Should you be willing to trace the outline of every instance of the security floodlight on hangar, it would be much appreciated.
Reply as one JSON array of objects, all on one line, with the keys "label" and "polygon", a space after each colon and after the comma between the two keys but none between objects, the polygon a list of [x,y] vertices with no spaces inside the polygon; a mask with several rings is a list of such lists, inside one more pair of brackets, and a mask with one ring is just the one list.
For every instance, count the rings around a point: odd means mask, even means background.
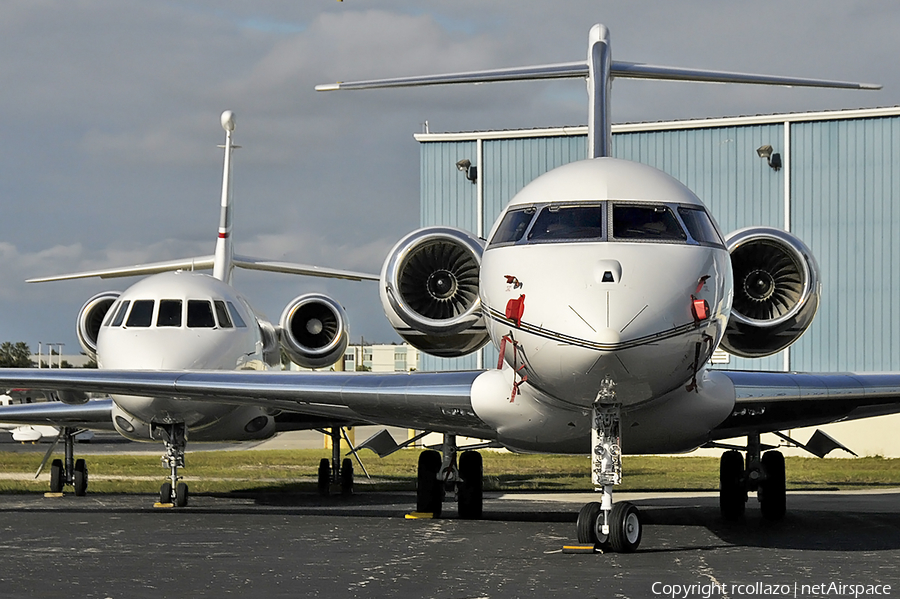
[{"label": "security floodlight on hangar", "polygon": [[[726,368],[757,370],[844,371],[900,371],[900,311],[895,307],[900,295],[900,157],[900,107],[613,125],[613,156],[649,164],[681,180],[704,201],[725,235],[745,226],[772,226],[792,231],[810,247],[819,264],[823,289],[818,314],[810,328],[794,345],[774,356],[754,360],[728,356]],[[449,133],[421,133],[414,136],[421,145],[421,226],[446,225],[462,228],[484,237],[507,202],[525,185],[548,170],[586,157],[586,126],[539,129]],[[496,352],[489,347],[482,354],[452,360],[422,355],[423,370],[470,368],[496,362]]]}]

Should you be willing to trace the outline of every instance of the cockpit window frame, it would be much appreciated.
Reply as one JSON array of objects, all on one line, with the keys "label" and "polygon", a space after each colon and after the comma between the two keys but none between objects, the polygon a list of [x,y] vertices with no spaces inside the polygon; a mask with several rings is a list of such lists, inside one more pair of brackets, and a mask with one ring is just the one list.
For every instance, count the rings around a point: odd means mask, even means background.
[{"label": "cockpit window frame", "polygon": [[[184,304],[182,299],[178,298],[165,298],[159,300],[159,304],[156,321],[156,328],[182,328],[184,321]],[[168,316],[169,312],[164,310],[163,304],[171,304],[177,303],[178,308],[176,312],[171,312],[171,318],[177,314],[177,322],[173,319],[163,323],[163,318]]]},{"label": "cockpit window frame", "polygon": [[[595,202],[557,202],[549,203],[540,208],[530,224],[525,234],[524,243],[529,245],[536,244],[578,242],[591,242],[606,241],[608,237],[608,212],[605,201],[597,201]],[[567,235],[558,237],[534,237],[536,228],[541,220],[548,214],[557,214],[565,210],[590,209],[597,209],[601,220],[600,225],[600,236],[571,236]]]},{"label": "cockpit window frame", "polygon": [[[213,329],[217,328],[212,302],[210,298],[190,298],[186,300],[187,302],[187,310],[186,327],[189,329]],[[204,303],[209,310],[208,316],[209,320],[202,322],[207,322],[210,324],[196,324],[196,318],[201,316],[192,311],[192,305],[198,305]]]},{"label": "cockpit window frame", "polygon": [[[689,245],[689,235],[685,224],[681,221],[674,203],[654,201],[648,201],[610,200],[608,210],[608,217],[610,237],[610,241],[625,243],[643,243],[685,245]],[[620,237],[615,234],[615,212],[616,208],[664,208],[678,227],[681,234],[680,238],[665,237],[655,238],[649,236],[641,237]]]},{"label": "cockpit window frame", "polygon": [[[524,205],[510,208],[504,213],[500,224],[492,236],[490,241],[487,247],[499,247],[515,245],[526,239],[529,232],[539,211],[538,205]],[[531,216],[524,227],[520,230],[517,225],[516,230],[517,232],[515,238],[504,239],[503,241],[496,240],[500,234],[504,232],[504,225],[508,225],[509,218],[520,213]]]},{"label": "cockpit window frame", "polygon": [[[153,325],[156,308],[156,300],[144,298],[133,301],[124,325],[127,328],[149,328]],[[146,311],[146,308],[149,303],[149,312]]]},{"label": "cockpit window frame", "polygon": [[[692,240],[698,245],[723,249],[727,248],[721,231],[716,221],[705,207],[701,205],[685,204],[679,204],[676,209],[676,214],[683,224],[685,229]],[[702,213],[706,218],[711,227],[712,231],[715,235],[717,241],[709,241],[697,238],[692,231],[682,211],[694,211]]]}]

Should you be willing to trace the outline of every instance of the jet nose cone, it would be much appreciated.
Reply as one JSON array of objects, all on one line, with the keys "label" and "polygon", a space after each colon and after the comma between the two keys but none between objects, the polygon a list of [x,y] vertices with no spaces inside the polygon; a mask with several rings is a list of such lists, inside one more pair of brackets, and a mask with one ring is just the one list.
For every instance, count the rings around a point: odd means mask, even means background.
[{"label": "jet nose cone", "polygon": [[604,345],[617,345],[621,340],[621,336],[619,332],[610,328],[602,328],[597,331],[596,338],[597,342]]}]

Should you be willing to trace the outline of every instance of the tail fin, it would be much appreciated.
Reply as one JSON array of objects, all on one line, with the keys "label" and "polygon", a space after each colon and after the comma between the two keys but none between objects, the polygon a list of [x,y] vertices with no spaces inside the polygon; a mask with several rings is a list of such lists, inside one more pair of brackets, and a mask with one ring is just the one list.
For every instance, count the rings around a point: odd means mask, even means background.
[{"label": "tail fin", "polygon": [[213,276],[231,285],[233,266],[232,224],[233,196],[231,180],[232,174],[231,158],[233,150],[240,147],[233,144],[232,139],[236,124],[236,119],[233,111],[227,110],[221,114],[221,124],[226,133],[225,145],[219,147],[224,148],[224,160],[220,220],[213,267]]},{"label": "tail fin", "polygon": [[572,78],[587,78],[589,91],[588,152],[590,157],[608,156],[611,150],[611,120],[609,114],[609,91],[612,78],[629,78],[720,83],[738,83],[767,85],[872,90],[881,89],[881,85],[872,84],[693,69],[612,61],[608,28],[600,24],[592,26],[589,36],[589,47],[586,61],[526,67],[496,69],[470,72],[316,85],[316,91],[328,91],[436,85],[456,83],[479,83],[503,81]]},{"label": "tail fin", "polygon": [[233,213],[232,169],[231,157],[233,150],[241,147],[233,144],[233,134],[236,123],[233,111],[224,111],[221,116],[221,124],[226,133],[225,144],[218,147],[224,148],[224,160],[220,218],[215,254],[204,256],[122,267],[118,267],[29,279],[29,283],[99,277],[108,278],[148,275],[177,270],[206,270],[212,268],[214,277],[231,285],[233,269],[237,267],[255,270],[359,281],[364,280],[378,281],[380,277],[376,274],[334,269],[304,264],[274,261],[246,256],[235,256],[232,237]]}]

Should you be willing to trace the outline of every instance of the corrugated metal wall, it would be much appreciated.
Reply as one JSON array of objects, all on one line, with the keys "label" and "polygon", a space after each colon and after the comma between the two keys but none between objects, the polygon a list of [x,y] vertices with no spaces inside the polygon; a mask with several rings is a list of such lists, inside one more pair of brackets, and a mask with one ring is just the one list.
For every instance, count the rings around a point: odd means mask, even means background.
[{"label": "corrugated metal wall", "polygon": [[[900,240],[894,239],[900,228],[900,208],[895,207],[895,198],[900,200],[900,117],[790,123],[791,229],[810,246],[822,269],[823,293],[819,314],[810,329],[790,350],[791,369],[811,371],[858,370],[900,370],[900,308],[893,307],[900,296]],[[725,234],[742,227],[756,225],[784,227],[784,190],[786,170],[774,171],[755,151],[766,143],[784,153],[784,123],[776,123],[614,134],[613,155],[655,166],[683,182],[705,202]],[[486,234],[502,208],[525,184],[546,171],[585,157],[584,135],[483,140],[484,230]],[[454,166],[463,157],[476,162],[476,141],[422,142],[422,225],[454,225],[474,232],[477,189]],[[783,354],[757,360],[733,358],[727,368],[782,370]],[[473,368],[474,357],[448,361],[423,356],[422,369]],[[496,352],[486,352],[485,365],[496,362]]]},{"label": "corrugated metal wall", "polygon": [[792,230],[809,245],[819,263],[823,276],[823,298],[816,320],[792,350],[792,369],[808,370],[900,371],[900,239],[900,117],[845,121],[798,123],[791,126],[792,170]]}]

